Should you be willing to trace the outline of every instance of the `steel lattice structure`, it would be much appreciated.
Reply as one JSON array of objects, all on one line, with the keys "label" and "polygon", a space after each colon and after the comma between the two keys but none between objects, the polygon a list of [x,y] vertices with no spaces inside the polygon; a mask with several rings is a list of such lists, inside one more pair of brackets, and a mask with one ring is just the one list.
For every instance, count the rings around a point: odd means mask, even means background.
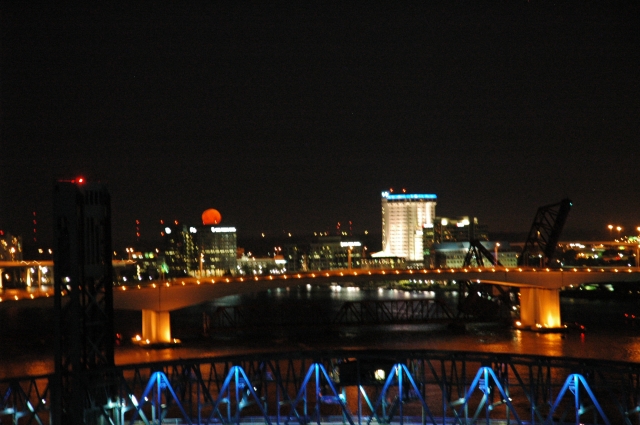
[{"label": "steel lattice structure", "polygon": [[[104,382],[110,380],[108,375],[114,364],[113,300],[112,287],[113,283],[111,239],[111,217],[110,196],[105,186],[99,183],[88,183],[81,179],[70,181],[60,181],[56,183],[54,193],[55,246],[54,255],[55,270],[54,275],[54,310],[56,325],[56,379],[51,388],[54,398],[55,414],[57,421],[75,425],[83,422],[82,411],[85,407],[96,404],[101,406],[108,397],[104,392]],[[102,370],[103,376],[88,376],[89,371],[93,374]]]},{"label": "steel lattice structure", "polygon": [[[396,300],[378,300],[348,301],[343,303],[332,319],[326,319],[321,315],[308,315],[306,324],[319,326],[383,324],[390,323],[396,324],[403,323],[446,323],[454,321],[458,314],[443,300],[426,298],[424,299]],[[205,333],[212,331],[213,329],[238,328],[245,326],[256,326],[251,321],[257,314],[249,308],[242,306],[219,306],[209,313],[204,313],[203,322]],[[279,325],[294,324],[299,326],[302,319],[297,317],[293,320],[284,316],[275,321]]]},{"label": "steel lattice structure", "polygon": [[[317,352],[278,353],[175,361],[117,367],[113,371],[117,378],[118,396],[84,414],[86,423],[130,424],[134,423],[207,424],[217,423],[232,424],[255,422],[274,424],[340,423],[354,425],[376,423],[467,424],[483,423],[518,424],[640,424],[640,364],[594,360],[468,352],[418,351],[328,351]],[[0,381],[0,423],[29,424],[50,424],[50,375]]]},{"label": "steel lattice structure", "polygon": [[559,239],[573,202],[566,198],[558,203],[544,206],[539,208],[537,212],[522,251],[518,260],[518,266],[529,266],[529,256],[538,254],[543,255],[542,264],[538,262],[534,264],[550,267]]}]

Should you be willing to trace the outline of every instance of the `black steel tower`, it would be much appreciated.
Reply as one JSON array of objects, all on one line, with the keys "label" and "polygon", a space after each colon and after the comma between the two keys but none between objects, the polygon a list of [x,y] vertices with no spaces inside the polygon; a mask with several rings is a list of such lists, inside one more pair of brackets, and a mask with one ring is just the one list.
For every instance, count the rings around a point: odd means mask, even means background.
[{"label": "black steel tower", "polygon": [[[548,267],[554,264],[552,262],[559,239],[573,202],[566,198],[558,203],[540,207],[537,212],[521,254],[518,260],[518,266],[527,266],[531,265]],[[539,259],[532,261],[530,259],[538,254]]]},{"label": "black steel tower", "polygon": [[55,365],[56,378],[54,388],[54,424],[76,424],[99,422],[98,417],[107,413],[101,408],[109,403],[112,393],[109,387],[110,379],[107,375],[114,365],[111,224],[110,196],[105,186],[99,183],[88,183],[81,179],[67,181],[57,181],[54,191],[54,232],[55,236],[54,255],[55,307],[57,338]]}]

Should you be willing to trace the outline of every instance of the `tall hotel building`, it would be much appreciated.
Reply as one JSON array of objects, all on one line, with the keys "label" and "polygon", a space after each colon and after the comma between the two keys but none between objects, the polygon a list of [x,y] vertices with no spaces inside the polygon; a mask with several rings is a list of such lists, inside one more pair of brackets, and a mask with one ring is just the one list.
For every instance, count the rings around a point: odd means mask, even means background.
[{"label": "tall hotel building", "polygon": [[382,246],[383,250],[379,255],[405,258],[406,262],[424,261],[424,241],[423,236],[425,228],[432,228],[435,217],[435,211],[437,196],[433,194],[394,194],[384,191],[382,195]]}]

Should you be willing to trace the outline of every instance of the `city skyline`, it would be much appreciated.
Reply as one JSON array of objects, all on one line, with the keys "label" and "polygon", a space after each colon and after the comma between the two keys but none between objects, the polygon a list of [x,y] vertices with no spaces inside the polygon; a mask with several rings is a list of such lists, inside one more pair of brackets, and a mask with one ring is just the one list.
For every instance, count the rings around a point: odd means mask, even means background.
[{"label": "city skyline", "polygon": [[125,6],[87,5],[66,8],[2,5],[0,12],[3,40],[1,50],[0,229],[31,239],[35,212],[39,235],[52,234],[52,193],[55,180],[79,176],[104,182],[112,195],[114,241],[131,240],[139,219],[142,233],[161,219],[196,224],[203,210],[214,208],[242,235],[313,233],[350,221],[355,232],[381,232],[379,192],[391,188],[438,195],[438,216],[475,216],[493,232],[527,233],[537,208],[569,197],[574,203],[564,234],[609,236],[608,224],[631,230],[640,225],[640,203],[634,183],[639,181],[640,41],[638,5],[628,0],[611,5],[520,1],[506,4],[413,4],[396,6],[310,5],[295,7],[224,5],[129,5]]},{"label": "city skyline", "polygon": [[[384,213],[381,216],[378,229],[354,229],[351,221],[333,223],[335,227],[328,226],[324,229],[316,229],[294,233],[283,230],[279,232],[252,234],[236,229],[235,224],[224,223],[220,220],[222,216],[218,210],[208,209],[200,214],[199,221],[161,220],[151,223],[143,223],[137,220],[125,237],[114,240],[114,249],[120,251],[119,256],[127,256],[126,252],[133,251],[135,245],[139,249],[150,249],[151,246],[160,247],[171,228],[207,228],[213,226],[223,231],[230,229],[239,234],[239,240],[250,245],[242,248],[259,251],[259,256],[272,249],[271,243],[284,243],[288,240],[293,241],[308,240],[312,237],[333,236],[354,237],[365,237],[374,250],[382,250],[379,254],[384,255],[385,237],[385,224]],[[625,227],[618,224],[608,225],[589,233],[562,232],[562,241],[577,240],[587,241],[610,240],[618,240],[629,237],[640,237],[640,226]],[[405,189],[396,194],[391,188],[381,192],[384,209],[385,200],[390,199],[403,202],[407,200],[422,201],[426,200],[434,204],[428,208],[434,210],[438,196],[434,194],[422,194],[408,193]],[[0,229],[3,233],[0,236],[9,235],[23,237],[23,245],[29,247],[27,254],[37,248],[51,251],[49,241],[53,235],[48,235],[49,228],[39,232],[39,242],[35,243],[27,236]],[[525,230],[504,232],[487,229],[490,240],[501,240],[513,242],[523,242],[529,227]],[[487,225],[476,217],[465,216],[460,214],[447,216],[430,211],[429,215],[443,222],[452,220],[467,223],[473,218],[477,225],[482,224],[486,229]],[[217,215],[215,223],[204,223],[206,213],[211,213],[213,210]],[[94,183],[83,178],[78,178],[81,184]],[[431,221],[428,217],[424,224]],[[141,234],[141,228],[146,230]]]}]

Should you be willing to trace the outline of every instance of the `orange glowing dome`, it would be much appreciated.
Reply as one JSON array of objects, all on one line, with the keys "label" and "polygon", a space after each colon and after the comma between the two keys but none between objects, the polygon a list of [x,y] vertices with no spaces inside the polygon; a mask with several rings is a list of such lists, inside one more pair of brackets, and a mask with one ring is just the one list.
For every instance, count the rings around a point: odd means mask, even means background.
[{"label": "orange glowing dome", "polygon": [[203,225],[216,225],[220,223],[222,218],[220,212],[215,209],[208,209],[202,213],[202,219]]}]

